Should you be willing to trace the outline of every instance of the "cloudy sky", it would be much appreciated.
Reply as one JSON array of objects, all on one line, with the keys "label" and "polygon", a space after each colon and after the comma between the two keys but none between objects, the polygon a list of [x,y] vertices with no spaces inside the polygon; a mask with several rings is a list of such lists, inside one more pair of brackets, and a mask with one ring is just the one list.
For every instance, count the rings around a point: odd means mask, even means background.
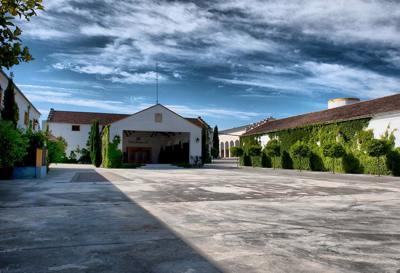
[{"label": "cloudy sky", "polygon": [[16,82],[46,117],[49,109],[131,113],[155,103],[155,66],[158,62],[160,102],[185,116],[203,116],[210,124],[225,128],[250,123],[269,116],[280,117],[324,109],[329,98],[348,96],[369,99],[400,92],[400,3],[395,0],[253,0],[143,1],[83,0],[44,0],[45,11],[23,26],[23,40],[31,49],[36,61],[13,68]]}]

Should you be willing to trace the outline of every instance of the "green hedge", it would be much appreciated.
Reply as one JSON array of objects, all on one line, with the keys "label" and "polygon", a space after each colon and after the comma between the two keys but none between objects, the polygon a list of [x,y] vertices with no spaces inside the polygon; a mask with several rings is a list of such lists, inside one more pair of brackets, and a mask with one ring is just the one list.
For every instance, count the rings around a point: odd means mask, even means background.
[{"label": "green hedge", "polygon": [[[367,129],[370,119],[355,120],[328,124],[315,125],[281,131],[267,134],[270,139],[277,139],[280,145],[282,155],[276,159],[276,168],[293,169],[299,169],[299,160],[291,156],[289,151],[291,146],[298,141],[302,141],[310,147],[311,151],[311,156],[302,160],[302,169],[318,171],[332,171],[332,159],[323,155],[322,147],[327,144],[332,143],[339,143],[345,150],[345,155],[341,158],[336,160],[335,171],[345,173],[355,173],[378,174],[377,159],[367,155],[365,151],[365,145],[370,140],[374,138],[373,132]],[[381,164],[381,173],[400,176],[400,149],[396,149],[391,151],[388,155],[382,158],[386,164]],[[241,137],[241,146],[243,147],[245,154],[248,154],[250,147],[259,145],[259,139],[262,135],[249,136]],[[383,137],[394,147],[394,136],[389,131]],[[240,164],[245,165],[244,158],[243,156]]]}]

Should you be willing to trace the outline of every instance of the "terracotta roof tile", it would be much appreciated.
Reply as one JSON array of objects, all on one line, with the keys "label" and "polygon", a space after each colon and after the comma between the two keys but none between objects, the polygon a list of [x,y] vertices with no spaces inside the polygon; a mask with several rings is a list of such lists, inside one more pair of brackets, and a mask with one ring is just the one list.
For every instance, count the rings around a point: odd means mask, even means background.
[{"label": "terracotta roof tile", "polygon": [[114,114],[106,113],[84,112],[62,111],[51,109],[47,121],[50,122],[60,123],[81,124],[90,124],[97,119],[101,125],[106,125],[120,120],[129,116],[128,114]]},{"label": "terracotta roof tile", "polygon": [[[50,122],[60,123],[79,124],[90,124],[97,119],[101,125],[107,125],[127,117],[131,115],[127,114],[116,114],[108,113],[86,112],[62,111],[51,109],[47,121]],[[201,128],[209,128],[209,125],[200,117],[196,118],[184,118],[187,120]]]},{"label": "terracotta roof tile", "polygon": [[351,120],[365,118],[370,118],[378,114],[400,111],[400,94],[396,94],[394,95],[380,98],[339,107],[316,112],[280,119],[267,121],[247,131],[244,135],[250,135],[261,134],[278,131],[295,128],[316,124],[320,124]]}]

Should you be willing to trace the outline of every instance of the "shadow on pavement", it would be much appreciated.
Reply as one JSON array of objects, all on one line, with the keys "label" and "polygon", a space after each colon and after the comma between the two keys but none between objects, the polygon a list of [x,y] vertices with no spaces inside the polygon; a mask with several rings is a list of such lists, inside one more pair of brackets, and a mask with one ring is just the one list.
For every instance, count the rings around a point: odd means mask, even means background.
[{"label": "shadow on pavement", "polygon": [[[127,196],[111,183],[98,183],[112,181],[113,176],[108,173],[85,169],[68,169],[77,173],[70,182],[57,183],[49,178],[37,183],[33,180],[25,183],[4,183],[0,185],[0,272],[114,272],[135,272],[139,273],[164,272],[176,273],[183,272],[223,272],[214,263],[197,250],[189,245],[163,223]],[[57,170],[53,177],[62,177],[62,171]],[[119,181],[125,178],[118,176]]]}]

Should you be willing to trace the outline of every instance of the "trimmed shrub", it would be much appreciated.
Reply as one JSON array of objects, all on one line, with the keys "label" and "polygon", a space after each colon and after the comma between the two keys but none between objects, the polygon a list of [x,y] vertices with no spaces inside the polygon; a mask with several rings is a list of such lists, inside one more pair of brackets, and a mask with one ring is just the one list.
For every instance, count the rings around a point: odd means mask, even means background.
[{"label": "trimmed shrub", "polygon": [[260,156],[261,154],[261,150],[262,150],[260,146],[256,145],[251,146],[249,147],[249,151],[248,152],[250,156]]},{"label": "trimmed shrub", "polygon": [[239,166],[239,158],[243,156],[244,152],[242,148],[240,147],[231,147],[230,150],[231,155],[234,157],[238,157],[237,165]]},{"label": "trimmed shrub", "polygon": [[325,144],[323,148],[323,153],[325,157],[328,157],[332,159],[332,172],[335,173],[335,167],[336,159],[343,157],[345,155],[345,151],[341,144],[334,143],[328,143],[330,144]]},{"label": "trimmed shrub", "polygon": [[264,168],[271,168],[272,166],[271,158],[269,157],[264,153],[262,153],[261,160],[261,166]]},{"label": "trimmed shrub", "polygon": [[376,164],[377,164],[378,175],[380,175],[382,170],[381,169],[381,157],[388,154],[390,151],[390,145],[387,140],[383,139],[373,139],[368,142],[368,143],[366,147],[367,152],[369,156],[376,158],[377,160]]},{"label": "trimmed shrub", "polygon": [[279,142],[275,139],[271,139],[267,144],[265,148],[265,152],[269,157],[273,159],[273,164],[274,170],[276,167],[276,160],[281,154],[280,146]]},{"label": "trimmed shrub", "polygon": [[283,151],[282,153],[281,160],[281,164],[283,169],[293,169],[294,167],[293,168],[293,164],[294,166],[293,161],[290,155],[287,151]]},{"label": "trimmed shrub", "polygon": [[251,156],[251,166],[254,167],[262,167],[262,163],[261,156]]},{"label": "trimmed shrub", "polygon": [[346,153],[342,158],[342,167],[344,172],[347,173],[362,173],[364,172],[359,159],[355,157],[352,153]]},{"label": "trimmed shrub", "polygon": [[317,153],[313,152],[311,152],[309,160],[310,160],[310,169],[314,171],[324,171],[325,169],[323,160]]},{"label": "trimmed shrub", "polygon": [[305,143],[301,141],[298,141],[294,144],[293,144],[290,150],[292,155],[296,158],[299,159],[299,165],[298,165],[300,172],[304,167],[304,160],[310,157],[311,153],[310,149]]},{"label": "trimmed shrub", "polygon": [[241,159],[241,165],[246,166],[252,166],[252,162],[251,158],[248,154],[244,154],[242,158]]},{"label": "trimmed shrub", "polygon": [[394,150],[389,152],[386,159],[386,165],[389,170],[390,170],[392,175],[395,176],[400,176],[400,148],[398,148]]}]

